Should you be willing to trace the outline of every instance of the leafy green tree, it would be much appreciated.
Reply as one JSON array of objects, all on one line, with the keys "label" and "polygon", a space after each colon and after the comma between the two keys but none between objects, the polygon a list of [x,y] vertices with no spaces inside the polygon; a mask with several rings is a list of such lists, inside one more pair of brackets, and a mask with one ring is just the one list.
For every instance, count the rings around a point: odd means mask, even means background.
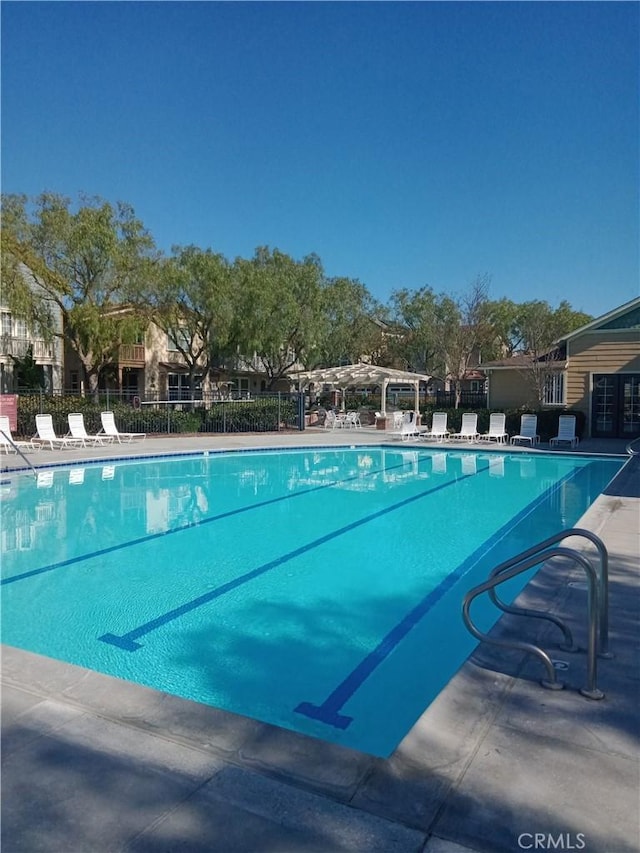
[{"label": "leafy green tree", "polygon": [[439,299],[430,287],[424,287],[416,291],[405,289],[395,291],[391,294],[390,305],[390,315],[401,331],[390,342],[389,346],[394,355],[403,359],[409,369],[443,378],[446,372],[442,354],[438,346],[439,336],[437,332]]},{"label": "leafy green tree", "polygon": [[459,298],[444,294],[436,295],[431,288],[426,287],[416,292],[404,290],[393,292],[391,301],[393,316],[406,330],[405,335],[399,338],[396,344],[398,351],[406,353],[407,364],[418,372],[423,372],[451,383],[456,393],[456,406],[459,405],[461,383],[470,368],[477,365],[485,348],[491,345],[494,335],[487,313],[489,279],[488,275],[480,275],[472,283],[468,291]]},{"label": "leafy green tree", "polygon": [[534,300],[518,306],[515,318],[515,330],[522,352],[530,356],[530,360],[520,373],[532,389],[538,401],[543,403],[546,384],[549,375],[559,363],[564,361],[566,356],[563,348],[554,346],[559,338],[589,322],[592,318],[584,313],[573,311],[567,301],[563,300],[556,310],[552,308],[546,301]]},{"label": "leafy green tree", "polygon": [[336,277],[323,281],[322,293],[316,325],[317,336],[307,349],[305,366],[309,369],[319,366],[333,366],[343,363],[355,363],[365,358],[378,363],[384,349],[384,325],[377,320],[382,310],[371,296],[365,285],[356,280],[345,277]]},{"label": "leafy green tree", "polygon": [[456,409],[460,404],[461,384],[470,369],[481,364],[483,350],[490,346],[494,338],[494,331],[488,320],[488,293],[490,278],[487,274],[477,276],[467,291],[459,299],[441,295],[436,311],[435,340],[440,359],[445,364],[446,378],[454,387]]},{"label": "leafy green tree", "polygon": [[[97,396],[99,376],[102,370],[115,360],[119,344],[134,342],[140,328],[139,318],[125,306],[126,296],[139,287],[148,271],[147,263],[152,257],[153,241],[129,205],[119,203],[114,206],[99,198],[81,198],[77,210],[71,210],[71,200],[55,193],[43,193],[29,206],[25,196],[2,196],[3,217],[2,236],[3,262],[8,270],[9,303],[30,322],[48,325],[49,333],[65,338],[78,357],[87,387],[92,395]],[[63,317],[63,331],[56,330],[48,320],[54,304]],[[26,265],[36,286],[20,284],[20,264]]]},{"label": "leafy green tree", "polygon": [[32,347],[28,347],[23,357],[11,356],[14,366],[14,371],[15,383],[18,388],[36,390],[45,388],[45,383],[44,370],[43,366],[36,363],[33,357],[33,351]]},{"label": "leafy green tree", "polygon": [[150,319],[166,334],[182,357],[188,369],[191,398],[195,393],[196,376],[209,374],[216,355],[227,350],[232,332],[234,316],[232,271],[229,262],[220,254],[194,246],[174,247],[172,257],[163,259],[156,265],[155,274],[145,282],[145,287],[137,292],[137,303],[141,311],[148,310]]},{"label": "leafy green tree", "polygon": [[267,247],[259,247],[251,260],[237,259],[234,265],[237,298],[233,333],[230,339],[235,340],[240,358],[246,367],[265,371],[269,388],[273,388],[278,379],[284,378],[298,363],[304,364],[317,353],[322,335],[319,329],[319,319],[321,315],[323,271],[319,258],[313,254],[298,262],[277,249],[271,250]]}]

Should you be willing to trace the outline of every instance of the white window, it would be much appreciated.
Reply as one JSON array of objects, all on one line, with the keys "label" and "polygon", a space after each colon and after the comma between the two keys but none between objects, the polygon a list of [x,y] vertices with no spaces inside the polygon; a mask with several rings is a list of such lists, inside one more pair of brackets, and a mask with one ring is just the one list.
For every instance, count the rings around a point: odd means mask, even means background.
[{"label": "white window", "polygon": [[543,392],[543,403],[546,405],[564,405],[564,374],[560,373],[552,373],[545,376]]},{"label": "white window", "polygon": [[[169,373],[167,377],[168,400],[182,400],[187,401],[191,399],[191,394],[189,384],[189,378],[187,374],[173,374]],[[193,398],[197,400],[202,400],[201,376],[196,376],[194,390]]]},{"label": "white window", "polygon": [[2,335],[11,336],[12,332],[12,323],[11,314],[6,312],[2,312],[1,317],[1,331]]},{"label": "white window", "polygon": [[189,351],[190,347],[190,336],[186,329],[179,329],[171,334],[167,333],[167,351],[174,352],[179,351],[176,342],[176,340],[182,349]]}]

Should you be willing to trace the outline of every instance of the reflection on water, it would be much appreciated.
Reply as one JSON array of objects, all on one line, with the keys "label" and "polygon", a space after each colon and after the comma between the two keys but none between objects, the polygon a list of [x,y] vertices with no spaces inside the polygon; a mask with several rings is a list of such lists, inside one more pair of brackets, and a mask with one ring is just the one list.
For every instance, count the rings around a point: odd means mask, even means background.
[{"label": "reflection on water", "polygon": [[[22,475],[2,490],[1,552],[6,556],[39,550],[38,562],[51,564],[88,552],[199,524],[206,520],[245,513],[246,537],[251,537],[255,510],[321,489],[327,489],[327,502],[335,491],[368,494],[394,494],[397,489],[435,486],[436,482],[481,482],[491,479],[534,484],[537,494],[557,484],[574,465],[583,466],[585,473],[561,483],[550,499],[559,518],[576,517],[600,492],[622,463],[611,459],[599,475],[589,459],[556,455],[545,457],[520,454],[433,451],[428,449],[367,447],[275,453],[240,453],[86,466],[37,472],[37,480]],[[18,558],[8,571],[26,570],[27,562]],[[500,491],[492,499],[500,501]]]}]

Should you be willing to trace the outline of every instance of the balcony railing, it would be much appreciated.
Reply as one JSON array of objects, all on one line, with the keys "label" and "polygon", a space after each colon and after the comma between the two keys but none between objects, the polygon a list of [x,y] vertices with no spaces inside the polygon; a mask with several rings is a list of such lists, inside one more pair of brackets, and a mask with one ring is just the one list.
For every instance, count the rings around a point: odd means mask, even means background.
[{"label": "balcony railing", "polygon": [[31,339],[11,336],[11,335],[4,334],[0,336],[0,355],[9,356],[13,356],[17,358],[24,358],[31,349],[33,358],[36,362],[49,361],[56,361],[56,348],[54,342],[50,342],[40,339]]},{"label": "balcony railing", "polygon": [[118,361],[120,365],[136,367],[145,367],[145,344],[130,344],[128,345],[120,345],[118,352]]}]

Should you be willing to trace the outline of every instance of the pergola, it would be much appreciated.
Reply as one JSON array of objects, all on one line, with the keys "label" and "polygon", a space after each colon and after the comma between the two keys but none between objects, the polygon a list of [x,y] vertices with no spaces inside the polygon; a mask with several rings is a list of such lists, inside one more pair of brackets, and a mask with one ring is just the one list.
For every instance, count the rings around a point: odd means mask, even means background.
[{"label": "pergola", "polygon": [[355,386],[381,386],[381,415],[386,415],[386,393],[389,384],[413,385],[415,392],[415,411],[419,412],[419,382],[429,382],[431,376],[374,365],[361,362],[356,364],[327,368],[321,368],[309,371],[301,371],[289,374],[292,379],[298,380],[300,389],[307,387],[312,383],[322,385],[327,385],[341,390],[344,406],[344,392],[347,388]]}]

